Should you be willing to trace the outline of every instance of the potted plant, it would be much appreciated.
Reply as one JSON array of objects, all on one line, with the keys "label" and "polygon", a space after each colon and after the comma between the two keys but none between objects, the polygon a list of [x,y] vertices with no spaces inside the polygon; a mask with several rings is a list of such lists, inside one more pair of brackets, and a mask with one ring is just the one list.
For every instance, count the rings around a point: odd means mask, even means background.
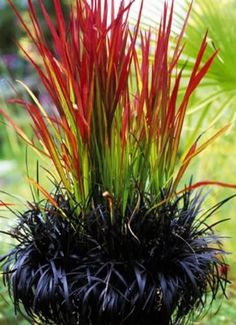
[{"label": "potted plant", "polygon": [[222,183],[203,181],[182,186],[181,181],[192,159],[227,129],[227,126],[199,145],[199,138],[187,149],[182,161],[179,157],[182,130],[187,107],[191,95],[209,69],[217,53],[212,55],[201,65],[207,45],[207,34],[203,39],[184,93],[180,95],[179,88],[184,67],[177,64],[184,48],[181,43],[189,12],[173,48],[171,32],[174,0],[170,6],[165,4],[161,21],[156,33],[151,31],[141,32],[140,27],[142,4],[136,25],[129,28],[128,17],[132,2],[126,5],[123,0],[115,11],[115,1],[77,0],[71,8],[70,19],[65,22],[60,0],[54,0],[56,23],[52,21],[46,10],[42,0],[38,1],[46,24],[52,36],[53,44],[47,44],[32,1],[28,0],[31,28],[16,9],[12,1],[9,2],[38,53],[37,61],[25,50],[25,55],[35,68],[52,102],[52,112],[47,112],[26,84],[20,83],[31,97],[31,102],[17,98],[11,101],[24,107],[31,119],[35,137],[30,140],[5,112],[1,112],[27,144],[51,160],[55,171],[46,171],[54,178],[54,189],[50,194],[37,180],[29,179],[39,193],[43,194],[44,200],[35,199],[26,210],[18,214],[18,225],[9,233],[16,241],[15,247],[2,259],[4,272],[3,277],[13,301],[16,310],[34,323],[61,324],[181,324],[194,313],[203,311],[209,296],[214,300],[219,289],[224,292],[228,281],[221,240],[215,234],[209,218],[228,198],[205,212],[200,212],[205,196],[201,191],[195,192],[196,188],[211,184],[234,186]]}]

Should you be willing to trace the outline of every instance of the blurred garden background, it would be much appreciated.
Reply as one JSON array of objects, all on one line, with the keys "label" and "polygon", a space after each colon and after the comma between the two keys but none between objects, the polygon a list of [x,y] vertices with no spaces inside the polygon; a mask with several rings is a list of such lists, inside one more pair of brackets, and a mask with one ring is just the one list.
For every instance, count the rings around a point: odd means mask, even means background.
[{"label": "blurred garden background", "polygon": [[[202,180],[215,180],[236,184],[236,128],[235,124],[236,110],[236,0],[224,0],[220,1],[208,0],[195,0],[189,20],[189,25],[186,30],[184,42],[186,43],[182,63],[186,65],[185,75],[187,80],[193,61],[205,33],[208,29],[208,55],[219,48],[219,53],[207,76],[192,99],[190,104],[184,129],[183,148],[187,143],[191,143],[200,135],[206,139],[224,126],[230,123],[228,131],[201,154],[191,166],[189,174],[185,178],[182,185],[187,184],[193,170],[195,175],[194,181]],[[8,103],[9,99],[18,96],[26,96],[24,90],[16,80],[21,80],[25,82],[49,111],[51,107],[50,100],[38,80],[32,68],[20,51],[17,42],[29,51],[34,51],[21,30],[15,17],[6,0],[0,0],[0,108],[8,113],[20,127],[30,135],[31,131],[28,119],[22,108]],[[31,189],[25,178],[29,177],[36,177],[36,166],[39,165],[40,182],[50,190],[51,184],[43,168],[51,169],[49,163],[38,156],[30,149],[25,146],[4,119],[0,116],[0,231],[5,231],[15,224],[16,220],[14,213],[1,207],[1,202],[14,202],[13,210],[21,210],[32,197]],[[217,226],[218,233],[225,237],[224,244],[226,249],[230,254],[226,257],[229,264],[229,278],[232,283],[228,289],[228,300],[219,297],[204,319],[195,323],[213,325],[224,324],[229,325],[236,324],[236,219],[235,214],[236,198],[220,209],[214,217],[216,222],[225,219],[230,219]],[[14,311],[7,294],[7,290],[0,281],[0,325],[29,324],[20,317],[14,315]],[[156,24],[160,16],[160,9],[164,1],[144,0],[144,12],[142,23],[144,29]],[[234,194],[234,190],[211,186],[205,208],[210,207],[228,196]],[[173,43],[175,40],[174,33],[178,31],[186,15],[187,1],[176,1],[175,29],[173,36]],[[9,250],[12,244],[10,238],[4,234],[0,234],[0,255]],[[18,6],[27,20],[27,0],[14,0]],[[53,17],[53,1],[44,1],[51,16]],[[140,1],[136,0],[131,20],[135,19]],[[66,13],[73,1],[63,0],[63,5]]]}]

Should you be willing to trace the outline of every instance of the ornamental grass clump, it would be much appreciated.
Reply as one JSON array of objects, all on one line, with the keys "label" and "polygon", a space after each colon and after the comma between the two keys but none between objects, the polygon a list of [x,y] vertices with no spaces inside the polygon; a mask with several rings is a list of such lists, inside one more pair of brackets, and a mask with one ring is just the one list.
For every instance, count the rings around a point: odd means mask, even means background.
[{"label": "ornamental grass clump", "polygon": [[1,112],[23,140],[36,151],[50,159],[55,170],[54,189],[50,194],[37,180],[29,179],[30,183],[44,196],[42,200],[34,200],[25,211],[18,213],[18,224],[9,234],[17,240],[14,248],[2,259],[4,271],[3,277],[13,301],[16,312],[22,313],[30,322],[52,324],[181,324],[194,314],[203,312],[209,301],[213,301],[220,290],[224,293],[228,281],[224,257],[221,241],[214,233],[214,225],[208,219],[228,198],[204,213],[201,207],[205,197],[201,191],[194,193],[195,188],[209,184],[232,185],[207,181],[190,182],[183,188],[181,181],[192,159],[202,151],[226,130],[227,126],[199,145],[199,138],[185,152],[184,157],[180,159],[181,136],[188,103],[191,95],[209,69],[217,53],[212,54],[202,65],[202,60],[207,47],[207,34],[203,39],[184,93],[180,95],[179,88],[184,67],[177,63],[183,51],[182,39],[189,12],[183,27],[173,46],[171,30],[174,0],[169,6],[165,3],[162,18],[157,30],[142,32],[140,25],[142,3],[136,26],[129,27],[128,19],[133,0],[128,3],[121,1],[119,8],[115,10],[115,1],[77,0],[71,8],[70,18],[65,22],[60,0],[54,0],[56,21],[52,21],[45,8],[42,0],[38,1],[47,27],[52,37],[52,44],[48,44],[39,21],[32,1],[28,0],[30,25],[24,21],[11,0],[8,0],[38,54],[36,58],[22,48],[25,55],[35,68],[52,102],[52,110],[48,112],[29,88],[19,81],[32,100],[11,99],[26,110],[30,116],[34,137],[30,139],[4,111]]}]

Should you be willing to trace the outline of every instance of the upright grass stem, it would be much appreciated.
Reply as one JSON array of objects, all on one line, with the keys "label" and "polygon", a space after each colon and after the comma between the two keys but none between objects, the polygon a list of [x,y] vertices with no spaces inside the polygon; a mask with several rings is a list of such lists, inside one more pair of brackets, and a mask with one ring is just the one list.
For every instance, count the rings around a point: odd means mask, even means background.
[{"label": "upright grass stem", "polygon": [[[151,29],[145,32],[140,31],[140,19],[142,11],[142,1],[137,22],[131,29],[128,23],[129,13],[132,1],[127,4],[122,0],[116,13],[114,0],[108,1],[93,0],[90,5],[86,0],[76,0],[72,7],[69,21],[65,20],[61,6],[60,0],[54,0],[56,22],[52,21],[45,8],[43,1],[38,0],[47,27],[51,34],[53,42],[49,47],[32,1],[28,0],[31,28],[27,25],[11,0],[8,0],[41,59],[42,65],[23,49],[22,50],[34,66],[41,80],[55,105],[55,114],[51,115],[45,110],[26,85],[23,85],[33,100],[33,104],[22,100],[14,100],[25,108],[31,118],[36,141],[27,140],[33,147],[51,159],[62,183],[69,195],[74,196],[79,205],[93,195],[95,200],[107,190],[121,206],[124,214],[128,203],[135,205],[134,184],[142,193],[147,191],[154,197],[160,197],[161,189],[168,188],[170,196],[176,191],[181,180],[192,159],[226,129],[223,129],[199,147],[197,139],[186,151],[186,156],[180,162],[179,151],[183,126],[189,100],[193,92],[209,69],[218,51],[212,54],[202,63],[207,47],[207,34],[203,39],[198,52],[184,93],[180,97],[180,85],[184,67],[179,63],[183,50],[182,41],[190,10],[187,14],[174,48],[170,50],[171,31],[173,18],[174,0],[169,6],[165,3],[162,19],[154,34]],[[24,138],[23,132],[17,128],[18,133]]]}]

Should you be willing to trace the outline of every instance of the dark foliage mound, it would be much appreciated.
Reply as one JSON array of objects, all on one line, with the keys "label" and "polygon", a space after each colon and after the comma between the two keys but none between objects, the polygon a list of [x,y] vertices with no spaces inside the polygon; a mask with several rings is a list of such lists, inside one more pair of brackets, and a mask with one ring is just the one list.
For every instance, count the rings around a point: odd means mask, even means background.
[{"label": "dark foliage mound", "polygon": [[147,198],[139,196],[139,206],[133,211],[127,211],[127,220],[121,220],[118,209],[114,209],[114,219],[112,223],[109,210],[104,202],[91,207],[91,212],[82,219],[70,208],[69,201],[64,199],[62,195],[54,196],[67,218],[47,202],[43,211],[35,206],[20,216],[18,225],[11,233],[18,243],[7,256],[3,257],[5,283],[8,287],[17,311],[22,313],[35,322],[39,320],[47,324],[107,324],[182,324],[192,312],[201,312],[207,304],[207,295],[214,299],[219,290],[225,291],[227,281],[226,274],[220,271],[224,265],[223,253],[220,241],[214,234],[211,226],[205,224],[210,216],[220,204],[199,217],[201,201],[200,193],[191,200],[190,193],[185,193],[180,197],[151,209]]}]

